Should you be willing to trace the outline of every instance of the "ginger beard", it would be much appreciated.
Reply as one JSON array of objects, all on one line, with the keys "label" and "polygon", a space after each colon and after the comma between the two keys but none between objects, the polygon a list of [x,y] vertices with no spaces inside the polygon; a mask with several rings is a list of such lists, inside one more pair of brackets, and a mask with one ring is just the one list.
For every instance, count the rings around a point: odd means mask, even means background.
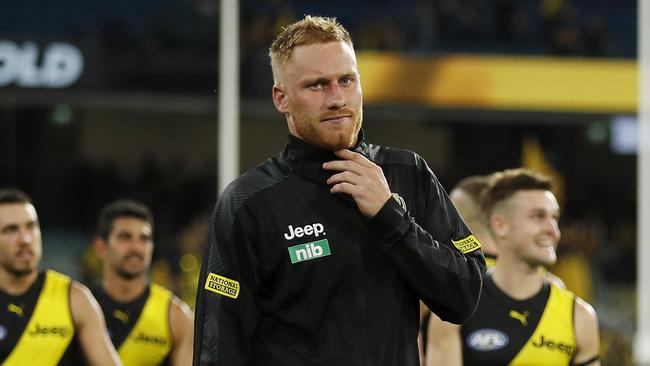
[{"label": "ginger beard", "polygon": [[[350,109],[346,109],[316,117],[303,112],[299,107],[292,105],[292,112],[290,118],[293,119],[293,126],[295,130],[295,134],[304,140],[314,145],[327,150],[336,150],[348,148],[355,145],[357,141],[359,131],[362,125],[362,108],[355,112]],[[345,117],[342,121],[338,120],[326,120],[330,117],[341,114],[350,115],[350,117]]]}]

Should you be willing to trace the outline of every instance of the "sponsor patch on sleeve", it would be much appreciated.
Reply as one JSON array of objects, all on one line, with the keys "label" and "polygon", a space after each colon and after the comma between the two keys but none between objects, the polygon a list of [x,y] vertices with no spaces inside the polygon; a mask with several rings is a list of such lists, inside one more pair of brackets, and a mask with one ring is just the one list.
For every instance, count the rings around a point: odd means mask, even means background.
[{"label": "sponsor patch on sleeve", "polygon": [[452,240],[452,242],[458,250],[459,250],[464,254],[474,251],[480,248],[481,248],[481,246],[479,242],[473,235],[469,235],[469,236],[460,240],[456,241]]},{"label": "sponsor patch on sleeve", "polygon": [[204,288],[209,291],[234,299],[238,298],[240,287],[239,281],[232,280],[214,273],[208,273],[205,284]]}]

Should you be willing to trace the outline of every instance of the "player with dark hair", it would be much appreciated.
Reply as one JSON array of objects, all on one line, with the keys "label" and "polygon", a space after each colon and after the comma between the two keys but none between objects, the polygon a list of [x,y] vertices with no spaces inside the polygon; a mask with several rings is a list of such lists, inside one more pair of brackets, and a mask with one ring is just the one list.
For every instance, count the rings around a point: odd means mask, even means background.
[{"label": "player with dark hair", "polygon": [[87,287],[54,270],[39,271],[39,265],[42,253],[42,240],[39,219],[31,198],[18,189],[0,189],[0,364],[7,366],[37,365],[42,366],[75,365],[81,355],[77,354],[80,348],[89,364],[95,366],[121,365],[117,355],[106,334],[106,327],[99,307]]},{"label": "player with dark hair", "polygon": [[147,280],[154,247],[153,234],[153,217],[148,207],[139,202],[131,200],[117,200],[106,205],[101,211],[98,221],[98,234],[95,241],[95,247],[103,263],[103,274],[101,284],[92,288],[93,293],[103,309],[112,342],[115,346],[124,366],[187,365],[191,364],[192,341],[192,313],[188,306],[168,290]]}]

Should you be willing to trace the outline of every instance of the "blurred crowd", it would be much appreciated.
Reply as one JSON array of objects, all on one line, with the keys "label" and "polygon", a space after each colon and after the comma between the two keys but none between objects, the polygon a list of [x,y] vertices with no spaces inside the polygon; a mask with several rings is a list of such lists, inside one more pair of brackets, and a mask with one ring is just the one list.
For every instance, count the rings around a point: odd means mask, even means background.
[{"label": "blurred crowd", "polygon": [[306,14],[316,14],[336,17],[350,30],[358,50],[366,51],[398,52],[403,54],[430,55],[449,53],[471,53],[550,56],[605,57],[634,58],[636,51],[636,2],[626,0],[619,3],[615,8],[603,1],[567,0],[463,0],[357,1],[353,2],[331,1],[317,5],[289,0],[273,0],[269,1],[247,0],[241,2],[241,53],[243,74],[242,93],[249,96],[267,96],[270,79],[267,50],[273,36],[283,26]]},{"label": "blurred crowd", "polygon": [[[636,0],[620,0],[614,5],[608,0],[384,0],[375,1],[365,0],[348,1],[241,0],[240,5],[240,21],[242,76],[242,91],[245,96],[267,96],[270,74],[267,53],[272,37],[281,27],[307,14],[337,17],[352,34],[357,50],[391,52],[428,56],[451,53],[628,58],[636,58]],[[0,14],[0,39],[6,38],[18,44],[27,40],[45,42],[54,39],[71,41],[81,48],[88,64],[96,65],[92,73],[86,73],[76,86],[119,90],[180,91],[199,93],[212,92],[215,86],[219,40],[219,0],[117,0],[89,8],[82,0],[68,0],[55,7],[41,9],[30,0],[12,4]]]}]

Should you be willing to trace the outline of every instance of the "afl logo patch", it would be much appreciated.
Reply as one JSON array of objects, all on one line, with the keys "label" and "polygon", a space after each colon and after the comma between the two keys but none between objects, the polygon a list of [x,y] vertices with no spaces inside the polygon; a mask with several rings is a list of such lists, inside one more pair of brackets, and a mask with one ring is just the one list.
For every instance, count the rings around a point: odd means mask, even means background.
[{"label": "afl logo patch", "polygon": [[1,324],[0,325],[0,341],[4,340],[5,339],[7,335],[7,331],[6,327]]},{"label": "afl logo patch", "polygon": [[470,334],[467,340],[468,347],[477,351],[492,351],[500,349],[506,346],[509,342],[508,336],[503,332],[493,329],[480,329]]}]

